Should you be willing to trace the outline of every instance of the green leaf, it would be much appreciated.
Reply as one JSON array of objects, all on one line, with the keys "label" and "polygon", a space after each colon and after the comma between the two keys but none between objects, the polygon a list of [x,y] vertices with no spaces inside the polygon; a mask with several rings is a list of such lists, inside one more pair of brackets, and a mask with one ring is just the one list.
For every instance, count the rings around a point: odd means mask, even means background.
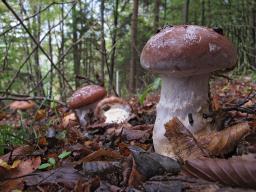
[{"label": "green leaf", "polygon": [[55,166],[56,162],[57,161],[53,158],[49,158],[48,160],[48,164],[49,163],[53,166]]},{"label": "green leaf", "polygon": [[63,159],[69,156],[71,153],[70,151],[65,151],[61,153],[58,157],[58,158]]},{"label": "green leaf", "polygon": [[161,78],[156,78],[153,83],[149,84],[146,88],[142,93],[142,94],[139,95],[139,100],[140,104],[143,104],[145,100],[145,99],[148,95],[149,93],[158,89],[159,87],[160,89],[161,83]]},{"label": "green leaf", "polygon": [[52,166],[50,163],[45,163],[41,164],[38,168],[40,170],[48,168]]}]

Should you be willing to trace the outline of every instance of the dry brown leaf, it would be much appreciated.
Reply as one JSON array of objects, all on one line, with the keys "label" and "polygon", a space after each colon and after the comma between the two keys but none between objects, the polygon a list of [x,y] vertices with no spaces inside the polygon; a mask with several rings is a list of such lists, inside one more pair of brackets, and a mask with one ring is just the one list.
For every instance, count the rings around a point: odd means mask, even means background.
[{"label": "dry brown leaf", "polygon": [[201,146],[203,146],[208,150],[211,155],[222,155],[227,153],[233,150],[234,148],[238,143],[241,139],[243,137],[248,133],[250,132],[250,128],[249,124],[246,122],[244,123],[240,123],[227,128],[224,130],[217,132],[206,133],[203,135],[194,135],[197,139]]},{"label": "dry brown leaf", "polygon": [[133,158],[132,164],[132,168],[131,172],[129,176],[128,182],[128,186],[136,187],[137,186],[141,184],[142,184],[142,182],[146,180],[146,177],[141,174],[137,169],[136,163],[135,162]]},{"label": "dry brown leaf", "polygon": [[37,111],[35,115],[35,120],[38,121],[39,121],[45,118],[46,116],[46,110],[44,109],[41,109],[37,110]]},{"label": "dry brown leaf", "polygon": [[255,167],[256,160],[252,161],[253,160],[235,159],[213,159],[205,158],[203,159],[195,159],[186,161],[183,168],[187,174],[195,177],[200,178],[211,181],[219,182],[226,185],[233,186],[256,188],[256,165]]},{"label": "dry brown leaf", "polygon": [[78,161],[78,164],[91,161],[103,160],[107,158],[108,159],[115,160],[123,158],[123,156],[115,151],[108,149],[99,149],[99,150],[92,153],[83,158]]},{"label": "dry brown leaf", "polygon": [[3,182],[0,183],[0,190],[0,191],[4,191],[2,190],[1,189],[4,189],[5,192],[9,192],[22,191],[24,187],[24,184],[21,178],[19,179],[11,180],[7,180]]},{"label": "dry brown leaf", "polygon": [[23,145],[25,146],[21,146],[13,150],[12,153],[10,152],[0,157],[0,159],[5,160],[3,161],[8,161],[10,157],[11,154],[11,160],[13,160],[17,158],[17,157],[26,156],[28,154],[32,153],[33,151],[33,146],[27,145]]},{"label": "dry brown leaf", "polygon": [[29,174],[33,172],[38,168],[41,163],[41,158],[39,157],[35,157],[33,158],[21,161],[18,165],[18,166],[13,169],[8,170],[4,170],[6,171],[4,172],[1,171],[0,179],[5,179],[10,178],[23,176]]},{"label": "dry brown leaf", "polygon": [[188,159],[192,159],[200,157],[207,155],[207,152],[202,148],[198,144],[196,140],[186,127],[180,122],[178,118],[175,117],[164,125],[166,130],[165,136],[169,139],[170,144],[171,144],[175,154],[179,157],[179,159],[184,161]]}]

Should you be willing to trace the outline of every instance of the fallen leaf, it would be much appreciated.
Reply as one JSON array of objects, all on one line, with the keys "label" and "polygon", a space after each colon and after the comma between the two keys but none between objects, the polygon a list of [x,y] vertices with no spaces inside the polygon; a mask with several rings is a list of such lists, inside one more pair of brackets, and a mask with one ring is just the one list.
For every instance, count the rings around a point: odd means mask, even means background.
[{"label": "fallen leaf", "polygon": [[24,187],[23,181],[21,178],[19,179],[12,180],[14,179],[4,181],[0,183],[0,190],[1,192],[2,190],[1,189],[5,189],[4,190],[4,191],[5,192],[17,192],[22,191]]},{"label": "fallen leaf", "polygon": [[85,162],[101,160],[109,159],[111,160],[115,160],[122,159],[123,157],[123,156],[115,151],[108,149],[99,149],[99,150],[94,152],[90,154],[78,161],[78,164]]},{"label": "fallen leaf", "polygon": [[17,167],[20,163],[21,161],[20,160],[16,160],[11,164],[13,165],[10,165],[5,161],[1,159],[0,160],[0,167],[2,167],[6,169],[7,170],[13,169]]},{"label": "fallen leaf", "polygon": [[39,157],[32,157],[34,158],[23,160],[21,161],[15,169],[6,170],[3,175],[2,173],[0,176],[1,179],[14,178],[23,176],[29,174],[33,172],[38,168],[41,163],[41,158]]},{"label": "fallen leaf", "polygon": [[256,160],[233,159],[215,159],[205,158],[203,159],[199,159],[187,160],[183,168],[187,174],[195,177],[200,178],[211,181],[219,182],[223,184],[231,186],[246,187],[256,188],[256,168],[255,163],[256,165]]},{"label": "fallen leaf", "polygon": [[41,185],[48,184],[59,184],[64,186],[68,188],[73,190],[75,185],[77,181],[82,180],[82,181],[86,181],[84,176],[79,173],[78,172],[77,170],[72,167],[62,167],[60,168],[48,171],[42,172],[38,172],[36,173],[32,176],[28,176],[24,178],[24,180],[27,186]]},{"label": "fallen leaf", "polygon": [[37,110],[37,111],[35,115],[35,120],[38,121],[39,121],[45,118],[46,116],[46,110],[44,109],[41,109]]},{"label": "fallen leaf", "polygon": [[174,117],[174,118],[165,124],[165,127],[166,131],[165,135],[169,141],[171,146],[172,146],[174,154],[175,155],[182,161],[189,159],[192,159],[208,155],[208,152],[200,146],[197,142],[197,141],[189,130],[182,124],[178,118]]},{"label": "fallen leaf", "polygon": [[211,155],[215,155],[216,156],[226,154],[234,149],[234,148],[238,143],[241,139],[243,137],[250,132],[250,128],[249,124],[247,122],[234,125],[223,130],[218,132],[214,131],[210,132],[212,133],[207,133],[203,135],[195,135],[195,136],[200,144],[200,145],[205,147]]},{"label": "fallen leaf", "polygon": [[17,158],[18,157],[22,157],[33,152],[33,146],[29,145],[23,145],[25,146],[21,146],[13,150],[12,153],[10,152],[0,157],[0,159],[5,160],[3,161],[8,161],[10,157],[11,154],[11,159],[13,160]]},{"label": "fallen leaf", "polygon": [[84,165],[82,166],[84,174],[96,175],[97,174],[99,175],[104,174],[118,172],[116,171],[120,172],[121,166],[120,162],[116,161],[94,161],[90,162],[86,162],[82,164]]}]

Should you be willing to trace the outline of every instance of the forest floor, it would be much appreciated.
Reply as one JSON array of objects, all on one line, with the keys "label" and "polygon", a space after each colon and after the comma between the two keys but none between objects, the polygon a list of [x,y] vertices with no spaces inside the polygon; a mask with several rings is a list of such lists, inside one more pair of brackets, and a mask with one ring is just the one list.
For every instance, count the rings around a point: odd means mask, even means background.
[{"label": "forest floor", "polygon": [[[72,112],[68,108],[60,106],[49,108],[43,105],[34,110],[18,112],[10,110],[7,105],[0,110],[0,154],[0,191],[6,191],[54,191],[176,191],[253,191],[256,187],[256,169],[255,165],[256,143],[256,98],[255,94],[256,84],[247,78],[240,80],[227,80],[223,79],[215,81],[211,86],[212,104],[213,113],[211,117],[216,125],[218,131],[214,130],[211,135],[204,133],[200,136],[194,137],[185,132],[178,130],[174,121],[166,127],[173,135],[177,147],[176,151],[179,158],[179,162],[182,166],[178,171],[171,167],[173,160],[155,154],[152,142],[152,132],[156,114],[155,108],[160,96],[156,93],[148,96],[142,105],[135,97],[128,100],[133,114],[127,123],[117,124],[105,124],[92,117],[90,125],[85,128],[79,126],[76,121],[71,121],[64,129],[63,118]],[[208,151],[203,156],[201,148]]]}]

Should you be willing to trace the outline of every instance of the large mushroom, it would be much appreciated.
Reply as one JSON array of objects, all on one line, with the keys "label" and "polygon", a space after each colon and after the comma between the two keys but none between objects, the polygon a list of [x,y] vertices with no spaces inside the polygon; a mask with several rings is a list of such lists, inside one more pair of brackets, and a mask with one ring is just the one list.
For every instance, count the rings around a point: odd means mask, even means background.
[{"label": "large mushroom", "polygon": [[181,25],[165,28],[151,38],[146,44],[142,51],[140,59],[142,67],[152,72],[159,73],[162,79],[162,84],[160,100],[157,106],[157,115],[153,133],[153,139],[155,151],[163,155],[169,156],[173,157],[173,151],[168,139],[164,136],[165,132],[165,123],[174,117],[179,118],[184,125],[193,133],[195,133],[209,126],[207,121],[203,117],[203,113],[209,112],[208,84],[210,73],[218,70],[229,69],[235,66],[237,58],[236,49],[228,39],[216,30],[204,27],[192,25]]},{"label": "large mushroom", "polygon": [[68,103],[69,108],[73,109],[75,111],[76,115],[78,118],[81,126],[86,126],[88,122],[88,113],[91,111],[93,111],[98,102],[106,95],[106,91],[103,87],[96,85],[90,85],[83,87],[74,92],[72,96],[69,98]]}]

